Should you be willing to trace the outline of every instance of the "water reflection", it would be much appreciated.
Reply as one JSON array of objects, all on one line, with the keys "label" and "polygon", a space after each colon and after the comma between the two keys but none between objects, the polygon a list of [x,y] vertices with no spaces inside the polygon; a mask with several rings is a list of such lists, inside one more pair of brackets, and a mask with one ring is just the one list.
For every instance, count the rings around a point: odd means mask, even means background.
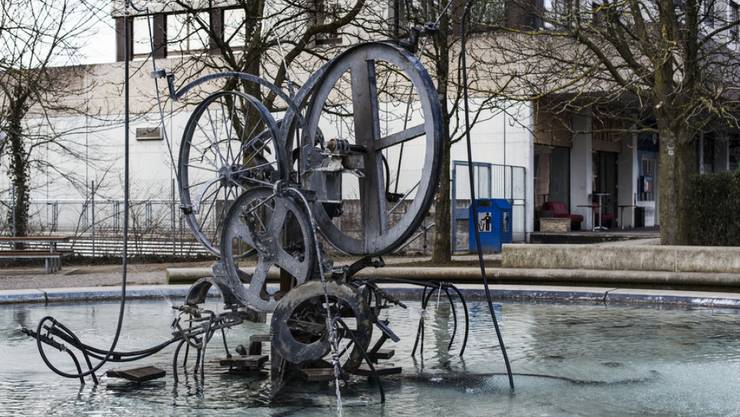
[{"label": "water reflection", "polygon": [[[394,331],[403,339],[399,344],[385,346],[397,351],[390,361],[404,368],[404,375],[383,379],[388,403],[379,405],[376,388],[363,379],[352,380],[344,389],[345,415],[522,415],[739,415],[740,409],[736,397],[740,383],[740,344],[735,336],[740,317],[734,310],[640,308],[613,306],[504,303],[503,308],[503,331],[516,377],[517,391],[510,393],[496,339],[485,303],[472,303],[469,345],[463,359],[458,354],[462,339],[462,320],[458,320],[458,330],[451,350],[447,350],[453,331],[453,312],[443,293],[438,304],[434,295],[426,310],[424,350],[410,357],[421,311],[420,302],[409,302],[409,309],[394,308],[387,313]],[[265,378],[228,373],[214,362],[225,353],[217,343],[208,352],[205,380],[201,382],[192,372],[180,373],[180,382],[175,385],[171,373],[172,347],[141,363],[167,369],[167,378],[138,386],[104,378],[100,387],[78,385],[75,381],[61,379],[46,369],[39,359],[32,341],[16,333],[19,325],[32,326],[43,316],[52,313],[91,343],[103,346],[110,342],[118,307],[115,303],[90,304],[41,306],[25,305],[0,307],[0,415],[180,415],[191,412],[198,415],[323,416],[333,413],[333,386],[294,384],[281,394],[271,407],[265,407],[256,394],[265,388]],[[169,325],[174,315],[167,301],[131,303],[127,310],[121,349],[133,349],[152,345],[169,337]],[[266,324],[249,324],[227,332],[229,345],[246,344],[250,334],[267,332]]]}]

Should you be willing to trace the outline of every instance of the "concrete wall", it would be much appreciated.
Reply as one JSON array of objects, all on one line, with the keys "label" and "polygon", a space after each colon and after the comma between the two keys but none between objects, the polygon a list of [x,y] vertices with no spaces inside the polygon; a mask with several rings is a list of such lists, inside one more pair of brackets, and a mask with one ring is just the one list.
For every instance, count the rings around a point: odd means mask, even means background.
[{"label": "concrete wall", "polygon": [[661,246],[657,245],[552,245],[537,244],[521,245],[504,245],[502,255],[502,266],[509,268],[528,268],[644,271],[696,272],[711,273],[740,273],[740,248],[732,247]]},{"label": "concrete wall", "polygon": [[[71,158],[67,152],[53,146],[39,150],[35,157],[45,159],[54,169],[33,170],[31,201],[40,201],[53,200],[66,200],[70,203],[61,210],[59,229],[73,229],[79,220],[82,203],[89,197],[91,180],[96,182],[96,201],[123,199],[123,131],[121,114],[106,115],[109,121],[103,125],[91,119],[58,117],[51,120],[60,131],[74,125],[77,132],[64,136],[61,143],[74,148],[80,158]],[[136,128],[159,126],[159,113],[147,113],[132,115],[130,139],[131,161],[131,195],[134,200],[171,200],[172,183],[175,173],[172,161],[176,164],[183,130],[191,112],[186,109],[172,114],[166,113],[166,124],[172,150],[171,156],[166,140],[136,141]],[[486,110],[471,132],[475,161],[523,166],[529,171],[533,160],[530,105],[510,103],[507,115]],[[398,192],[403,193],[412,188],[425,168],[425,146],[423,137],[407,143],[398,184]],[[347,137],[347,128],[327,118],[320,124],[325,137]],[[0,199],[10,200],[10,185],[6,174],[7,158],[0,161]],[[532,231],[533,209],[532,203],[533,177],[527,174],[527,195],[526,218],[527,231]],[[390,119],[381,121],[382,134],[402,130],[402,121]],[[359,195],[357,181],[350,178],[343,190],[344,197],[351,200]],[[452,146],[452,160],[467,160],[464,141],[459,141]],[[398,158],[398,152],[388,152],[386,156],[394,174]],[[420,115],[409,121],[409,127],[421,122]],[[134,100],[145,101],[145,97],[134,94]],[[392,114],[394,106],[389,103],[386,107]]]}]

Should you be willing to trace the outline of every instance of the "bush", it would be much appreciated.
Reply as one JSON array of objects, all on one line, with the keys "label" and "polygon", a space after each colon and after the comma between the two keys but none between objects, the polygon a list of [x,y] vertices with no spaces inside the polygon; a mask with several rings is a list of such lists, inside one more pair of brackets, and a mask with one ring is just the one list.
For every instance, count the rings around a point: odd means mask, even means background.
[{"label": "bush", "polygon": [[740,246],[740,171],[707,174],[698,176],[693,179],[691,185],[691,197],[694,207],[690,217],[690,237],[692,244],[714,246]]}]

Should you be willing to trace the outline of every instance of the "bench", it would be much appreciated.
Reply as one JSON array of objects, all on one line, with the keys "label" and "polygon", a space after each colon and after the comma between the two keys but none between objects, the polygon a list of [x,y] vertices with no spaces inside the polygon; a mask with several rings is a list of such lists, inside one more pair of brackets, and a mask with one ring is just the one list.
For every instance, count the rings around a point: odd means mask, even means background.
[{"label": "bench", "polygon": [[18,243],[38,243],[47,245],[47,249],[32,248],[22,249],[18,249],[0,250],[0,259],[45,259],[45,273],[54,273],[61,270],[61,258],[73,252],[69,250],[57,250],[57,242],[65,242],[69,240],[69,237],[50,236],[30,236],[18,237],[0,236],[0,243],[7,243],[11,244]]},{"label": "bench", "polygon": [[45,259],[45,273],[54,273],[61,270],[61,257],[73,253],[70,251],[59,251],[59,250],[52,252],[45,250],[0,250],[0,259]]}]

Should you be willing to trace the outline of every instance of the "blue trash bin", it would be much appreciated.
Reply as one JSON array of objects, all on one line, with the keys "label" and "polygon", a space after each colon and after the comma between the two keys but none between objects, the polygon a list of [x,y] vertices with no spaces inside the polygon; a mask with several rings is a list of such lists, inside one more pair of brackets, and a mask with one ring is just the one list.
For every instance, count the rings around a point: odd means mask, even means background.
[{"label": "blue trash bin", "polygon": [[480,239],[482,248],[484,252],[489,252],[500,253],[502,249],[502,244],[512,242],[512,205],[507,199],[475,199],[476,204],[471,206],[469,210],[469,249],[473,252],[477,251],[477,247],[473,227],[477,226],[480,233]]}]

